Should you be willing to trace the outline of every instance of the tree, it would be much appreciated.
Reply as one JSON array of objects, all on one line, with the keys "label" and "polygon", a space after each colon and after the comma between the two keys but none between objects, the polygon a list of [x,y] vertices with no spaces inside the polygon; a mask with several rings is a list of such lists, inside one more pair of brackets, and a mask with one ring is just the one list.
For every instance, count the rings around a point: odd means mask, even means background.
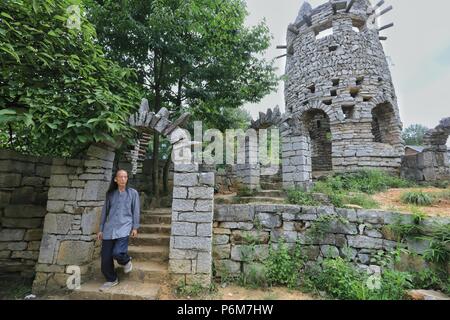
[{"label": "tree", "polygon": [[[211,124],[222,124],[228,108],[235,109],[247,102],[258,102],[267,94],[276,88],[277,80],[274,72],[273,61],[267,61],[259,57],[270,45],[270,37],[267,26],[263,23],[251,28],[245,27],[244,23],[247,14],[243,0],[151,0],[147,1],[133,0],[90,0],[90,18],[96,26],[100,41],[109,56],[123,66],[137,69],[139,85],[148,90],[147,97],[155,113],[164,105],[176,115],[187,110],[200,120],[206,119]],[[154,197],[159,198],[158,176],[159,146],[159,136],[155,133],[153,144],[153,184]]]},{"label": "tree", "polygon": [[70,13],[67,9],[75,1],[65,0],[43,0],[39,1],[19,0],[5,0],[0,2],[0,145],[23,152],[71,157],[77,154],[94,141],[114,141],[117,136],[123,138],[132,137],[133,131],[127,123],[130,113],[138,106],[140,98],[139,88],[132,79],[136,76],[131,69],[124,68],[104,57],[103,49],[97,44],[95,27],[81,15],[79,28],[68,28],[67,23]]},{"label": "tree", "polygon": [[407,145],[418,146],[422,146],[423,144],[423,139],[425,134],[429,129],[426,127],[422,125],[418,124],[414,124],[409,126],[405,129],[404,130],[402,134],[402,138],[405,140],[405,144]]}]

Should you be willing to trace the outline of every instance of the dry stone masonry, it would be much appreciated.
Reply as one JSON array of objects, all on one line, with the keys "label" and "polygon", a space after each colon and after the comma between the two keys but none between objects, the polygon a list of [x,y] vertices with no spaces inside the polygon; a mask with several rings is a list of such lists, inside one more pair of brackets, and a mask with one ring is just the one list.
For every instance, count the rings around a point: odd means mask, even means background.
[{"label": "dry stone masonry", "polygon": [[[339,209],[332,207],[311,207],[291,205],[249,204],[247,205],[216,205],[214,218],[213,241],[213,259],[217,277],[237,277],[242,273],[247,274],[255,271],[262,270],[264,262],[269,256],[269,246],[273,245],[275,250],[281,237],[291,249],[298,243],[302,254],[307,258],[307,266],[315,266],[325,258],[332,258],[341,257],[350,259],[360,268],[370,272],[376,272],[380,270],[380,265],[376,262],[376,257],[380,252],[387,253],[391,252],[397,248],[405,248],[421,256],[429,246],[429,242],[416,239],[407,239],[406,243],[397,242],[398,238],[388,226],[393,224],[400,223],[405,225],[413,224],[413,215],[372,210]],[[437,224],[450,224],[450,218],[426,218],[421,223],[425,231]]]},{"label": "dry stone masonry", "polygon": [[89,146],[85,159],[54,159],[51,167],[50,188],[48,192],[48,198],[42,240],[40,246],[38,263],[36,265],[36,276],[33,283],[33,293],[40,293],[44,291],[61,289],[66,287],[66,282],[70,272],[69,266],[80,266],[81,277],[88,277],[91,271],[92,263],[99,255],[100,243],[96,241],[102,207],[104,203],[106,192],[110,184],[115,153],[113,147],[101,144]]},{"label": "dry stone masonry", "polygon": [[418,181],[429,181],[450,180],[450,169],[449,156],[446,145],[450,134],[450,118],[446,118],[441,120],[439,125],[435,128],[428,131],[424,137],[424,150],[416,155],[407,155],[403,157],[401,173],[402,177]]},{"label": "dry stone masonry", "polygon": [[396,96],[387,60],[380,41],[379,28],[371,24],[374,9],[368,0],[357,0],[348,3],[344,1],[330,1],[313,9],[308,2],[304,3],[295,22],[288,27],[286,48],[287,52],[285,94],[287,119],[284,124],[283,145],[283,177],[285,187],[308,185],[314,176],[320,176],[331,171],[352,171],[364,168],[378,168],[398,173],[403,152],[403,142],[401,138],[402,125],[400,119]]},{"label": "dry stone masonry", "polygon": [[19,273],[23,277],[33,277],[36,262],[38,258],[44,219],[46,212],[47,197],[50,181],[51,158],[35,157],[21,154],[8,150],[0,150],[0,217],[1,221],[0,228],[0,273]]},{"label": "dry stone masonry", "polygon": [[172,275],[173,282],[181,282],[187,284],[200,284],[206,287],[210,285],[212,273],[212,234],[213,212],[214,182],[214,173],[210,172],[206,173],[201,173],[197,164],[175,164],[173,197],[172,210],[172,224],[170,244],[169,263],[169,270]]}]

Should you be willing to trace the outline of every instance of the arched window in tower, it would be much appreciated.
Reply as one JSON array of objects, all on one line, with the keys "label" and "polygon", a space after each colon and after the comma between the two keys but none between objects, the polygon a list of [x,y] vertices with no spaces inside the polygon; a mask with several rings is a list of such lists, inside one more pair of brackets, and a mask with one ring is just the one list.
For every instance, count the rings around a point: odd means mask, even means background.
[{"label": "arched window in tower", "polygon": [[388,102],[379,104],[374,108],[372,110],[372,127],[373,141],[379,143],[394,145],[399,143],[399,135],[398,133],[399,129],[394,111],[392,105]]},{"label": "arched window in tower", "polygon": [[323,173],[327,173],[332,170],[332,145],[330,121],[329,117],[323,110],[317,109],[311,109],[304,113],[301,118],[302,122],[307,129],[311,143],[311,159],[313,176],[321,175]]}]

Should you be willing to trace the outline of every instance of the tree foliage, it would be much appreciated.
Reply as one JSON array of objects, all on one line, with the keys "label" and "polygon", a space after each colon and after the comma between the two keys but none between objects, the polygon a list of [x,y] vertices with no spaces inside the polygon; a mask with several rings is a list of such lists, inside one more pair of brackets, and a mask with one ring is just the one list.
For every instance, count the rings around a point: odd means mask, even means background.
[{"label": "tree foliage", "polygon": [[405,141],[406,145],[418,146],[422,146],[423,144],[423,139],[425,134],[429,129],[426,127],[422,125],[418,124],[414,124],[409,126],[403,131],[402,136]]},{"label": "tree foliage", "polygon": [[[64,156],[72,156],[94,141],[113,141],[115,136],[125,137],[130,136],[132,131],[126,123],[130,113],[138,105],[140,97],[139,88],[133,84],[136,74],[130,69],[124,68],[106,58],[97,40],[94,26],[81,14],[80,21],[80,28],[69,28],[67,22],[70,15],[69,6],[78,2],[68,0],[2,0],[0,7],[0,145],[23,152]],[[80,4],[81,12],[84,7]]]}]

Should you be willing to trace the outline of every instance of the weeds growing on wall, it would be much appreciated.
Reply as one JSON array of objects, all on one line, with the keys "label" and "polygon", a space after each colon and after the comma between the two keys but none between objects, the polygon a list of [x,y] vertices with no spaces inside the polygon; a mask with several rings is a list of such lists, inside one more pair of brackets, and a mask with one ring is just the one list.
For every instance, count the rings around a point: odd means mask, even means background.
[{"label": "weeds growing on wall", "polygon": [[301,253],[300,244],[297,243],[292,253],[285,241],[281,236],[275,250],[271,245],[269,249],[269,256],[265,263],[267,279],[270,285],[285,285],[290,288],[298,286],[299,279],[301,270],[304,266],[304,259]]},{"label": "weeds growing on wall", "polygon": [[288,201],[291,204],[309,206],[316,206],[320,204],[315,200],[311,194],[311,193],[303,191],[304,190],[295,189],[291,189],[287,191],[287,195]]}]

